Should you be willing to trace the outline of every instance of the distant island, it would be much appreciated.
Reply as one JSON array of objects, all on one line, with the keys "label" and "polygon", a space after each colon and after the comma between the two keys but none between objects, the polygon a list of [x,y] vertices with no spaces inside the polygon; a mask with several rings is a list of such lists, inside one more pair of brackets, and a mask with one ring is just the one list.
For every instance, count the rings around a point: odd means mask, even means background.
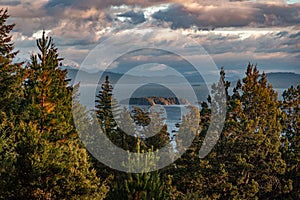
[{"label": "distant island", "polygon": [[138,97],[132,97],[134,98],[130,98],[123,100],[120,101],[120,104],[133,105],[147,105],[151,106],[156,105],[183,105],[181,104],[187,105],[190,103],[185,99],[180,99],[180,100],[176,97]]}]

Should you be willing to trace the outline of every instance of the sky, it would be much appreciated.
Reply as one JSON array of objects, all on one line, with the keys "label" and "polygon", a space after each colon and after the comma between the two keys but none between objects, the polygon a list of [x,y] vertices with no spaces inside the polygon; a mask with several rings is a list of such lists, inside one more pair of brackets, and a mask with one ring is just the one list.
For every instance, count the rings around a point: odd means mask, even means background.
[{"label": "sky", "polygon": [[[22,60],[28,59],[32,53],[37,52],[35,40],[41,36],[42,30],[46,31],[47,35],[52,36],[61,56],[65,58],[63,65],[79,67],[90,51],[106,38],[116,35],[124,30],[149,29],[159,28],[178,33],[197,41],[211,57],[219,69],[223,65],[228,74],[242,76],[248,63],[251,62],[258,65],[259,71],[272,72],[293,72],[300,73],[300,0],[294,0],[180,0],[0,0],[0,8],[8,8],[10,16],[9,23],[16,23],[15,29],[12,34],[16,49],[20,50],[19,57]],[[142,68],[152,73],[156,72],[163,75],[166,69],[165,63]],[[115,68],[126,68],[135,57],[128,58],[125,64],[115,61]],[[207,73],[218,73],[213,69],[207,69]],[[155,38],[152,34],[147,40],[151,40]],[[173,57],[169,56],[168,60],[172,63]],[[171,41],[164,45],[171,45]],[[147,58],[144,64],[148,63]]]}]

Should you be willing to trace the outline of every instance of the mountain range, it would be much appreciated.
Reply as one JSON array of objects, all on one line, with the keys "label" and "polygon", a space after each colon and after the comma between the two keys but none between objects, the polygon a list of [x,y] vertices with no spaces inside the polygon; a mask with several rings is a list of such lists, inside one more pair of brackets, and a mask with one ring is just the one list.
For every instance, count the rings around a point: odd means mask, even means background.
[{"label": "mountain range", "polygon": [[[185,75],[185,78],[183,77],[173,75],[149,77],[145,76],[124,75],[119,73],[109,72],[103,72],[101,77],[98,83],[103,83],[106,76],[109,76],[110,83],[115,84],[122,76],[122,84],[131,84],[154,83],[160,83],[163,79],[163,83],[174,84],[186,83],[188,81],[192,85],[201,85],[206,83],[203,78],[192,74],[190,75]],[[300,75],[292,72],[274,72],[270,73],[267,73],[267,78],[268,82],[272,84],[274,88],[287,88],[293,85],[295,88],[300,82]],[[93,80],[100,76],[100,72],[96,73],[92,73],[81,71],[81,75],[86,81],[86,83],[89,83],[89,80]],[[76,76],[79,70],[80,69],[69,67],[64,67],[68,72],[68,76],[71,80],[70,84],[73,84]],[[232,76],[228,75],[226,79],[232,83],[233,86],[235,83],[239,78],[238,76]]]}]

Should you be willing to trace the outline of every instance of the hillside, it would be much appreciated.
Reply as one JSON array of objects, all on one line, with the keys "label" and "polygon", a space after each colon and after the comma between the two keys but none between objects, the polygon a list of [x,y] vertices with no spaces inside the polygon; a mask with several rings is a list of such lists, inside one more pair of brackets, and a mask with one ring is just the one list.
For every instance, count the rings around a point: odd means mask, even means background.
[{"label": "hillside", "polygon": [[294,87],[300,84],[300,74],[292,73],[280,72],[276,72],[278,73],[268,73],[267,76],[268,81],[272,84],[274,88],[287,88],[293,85]]},{"label": "hillside", "polygon": [[[100,82],[104,82],[105,76],[109,76],[110,81],[112,84],[116,83],[122,76],[122,83],[127,84],[155,83],[157,83],[163,80],[163,83],[183,83],[187,81],[182,77],[174,76],[172,75],[157,77],[135,76],[131,75],[123,75],[118,73],[108,72],[104,72],[101,77]],[[276,72],[272,73],[267,73],[268,82],[272,84],[274,88],[287,88],[291,86],[291,85],[295,86],[300,84],[300,75],[292,72]],[[189,75],[185,77],[192,85],[203,84],[204,80],[200,77]],[[71,83],[72,85],[78,71],[78,69],[69,67],[66,67],[68,74],[68,78],[72,79]],[[100,73],[89,73],[82,70],[83,77],[88,81],[100,76]],[[231,85],[233,86],[238,79],[238,77],[230,77],[229,73],[228,80],[233,83]]]}]

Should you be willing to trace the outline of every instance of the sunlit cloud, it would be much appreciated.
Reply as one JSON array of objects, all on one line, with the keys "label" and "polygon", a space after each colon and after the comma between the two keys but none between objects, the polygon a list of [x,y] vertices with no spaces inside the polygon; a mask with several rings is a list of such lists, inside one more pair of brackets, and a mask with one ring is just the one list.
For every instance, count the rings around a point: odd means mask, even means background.
[{"label": "sunlit cloud", "polygon": [[151,71],[162,71],[166,69],[167,67],[167,66],[163,64],[160,64],[149,68],[148,70]]},{"label": "sunlit cloud", "polygon": [[[284,1],[278,0],[251,0],[247,1],[221,0],[140,0],[133,1],[129,0],[114,1],[108,0],[99,1],[89,0],[85,1],[77,0],[31,0],[9,1],[0,1],[0,5],[8,8],[11,16],[9,22],[16,24],[13,34],[16,48],[20,50],[20,56],[25,58],[36,49],[34,40],[40,37],[44,29],[47,34],[53,36],[61,56],[65,57],[65,65],[79,66],[91,49],[104,40],[125,30],[131,30],[137,27],[141,29],[164,28],[170,32],[165,35],[151,36],[151,42],[146,36],[143,43],[154,42],[167,46],[176,46],[179,40],[174,33],[181,33],[187,37],[191,37],[201,45],[214,60],[219,67],[224,66],[231,70],[236,70],[237,67],[241,68],[250,61],[261,63],[263,68],[267,69],[272,65],[274,69],[292,70],[299,66],[300,38],[300,2],[293,0]],[[126,63],[133,62],[153,62],[162,60],[177,62],[176,58],[169,55],[158,55],[151,57],[143,55],[136,55],[126,59]],[[192,50],[189,57],[197,56]],[[116,64],[115,69],[123,65]]]},{"label": "sunlit cloud", "polygon": [[50,30],[40,30],[32,34],[32,36],[34,39],[38,39],[42,37],[44,31],[46,36],[52,31]]}]

